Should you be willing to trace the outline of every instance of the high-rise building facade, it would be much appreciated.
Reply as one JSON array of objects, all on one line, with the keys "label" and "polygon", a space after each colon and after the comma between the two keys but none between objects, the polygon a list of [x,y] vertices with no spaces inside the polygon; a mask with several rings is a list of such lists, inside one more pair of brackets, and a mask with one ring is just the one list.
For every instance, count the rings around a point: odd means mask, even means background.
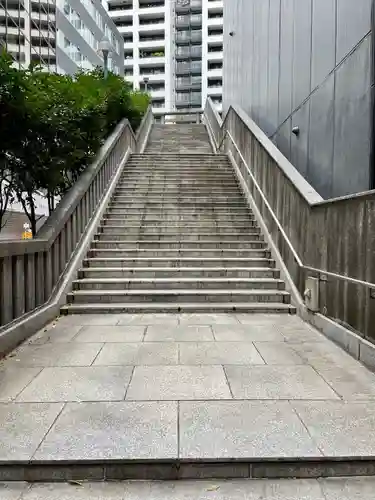
[{"label": "high-rise building facade", "polygon": [[119,74],[123,74],[124,63],[123,46],[123,39],[104,7],[101,0],[0,0],[0,43],[12,56],[19,67],[27,68],[32,63],[39,64],[48,71],[56,71],[62,73],[74,74],[78,69],[89,69],[103,65],[103,60],[99,50],[99,44],[105,37],[111,42],[111,50],[109,60],[109,69]]},{"label": "high-rise building facade", "polygon": [[0,48],[4,46],[14,59],[16,66],[23,67],[27,67],[32,63],[39,64],[51,71],[56,71],[56,0],[0,0]]},{"label": "high-rise building facade", "polygon": [[209,94],[221,110],[223,47],[223,0],[108,0],[109,14],[123,37],[125,65],[125,77],[133,83],[134,89],[143,88],[150,92],[154,109],[162,111],[167,110],[201,108]]},{"label": "high-rise building facade", "polygon": [[123,39],[103,5],[101,0],[56,0],[56,22],[57,26],[56,43],[56,51],[58,71],[66,73],[73,74],[79,69],[89,70],[97,66],[103,66],[103,60],[99,50],[99,43],[106,37],[111,43],[111,50],[108,62],[110,70],[118,74],[123,74],[124,65],[123,44]]}]

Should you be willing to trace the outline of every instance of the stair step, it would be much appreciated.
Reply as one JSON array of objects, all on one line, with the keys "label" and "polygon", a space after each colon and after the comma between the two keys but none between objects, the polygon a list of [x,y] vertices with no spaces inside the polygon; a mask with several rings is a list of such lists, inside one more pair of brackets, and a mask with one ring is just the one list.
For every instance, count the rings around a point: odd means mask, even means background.
[{"label": "stair step", "polygon": [[156,257],[150,258],[112,257],[102,258],[96,257],[85,258],[83,262],[85,267],[174,267],[216,267],[220,266],[229,267],[274,267],[275,263],[272,259],[263,257],[233,258],[212,258],[188,257],[168,258]]},{"label": "stair step", "polygon": [[177,302],[181,303],[188,302],[239,302],[276,302],[289,303],[290,299],[290,294],[282,290],[269,290],[265,289],[249,290],[226,289],[216,290],[175,290],[171,289],[159,290],[154,289],[136,290],[113,290],[77,290],[68,294],[68,302],[89,303],[94,303],[99,302],[106,303],[121,302],[119,303],[134,302]]},{"label": "stair step", "polygon": [[270,251],[266,249],[218,249],[147,249],[99,248],[95,247],[89,250],[88,255],[90,257],[104,258],[109,257],[127,257],[136,259],[138,257],[151,259],[156,257],[177,259],[178,258],[199,258],[203,259],[208,258],[237,258],[241,259],[246,258],[270,258]]},{"label": "stair step", "polygon": [[232,313],[277,314],[283,313],[288,314],[296,314],[296,309],[292,305],[283,303],[235,303],[219,303],[215,304],[203,303],[170,303],[146,304],[142,303],[122,304],[118,303],[106,304],[102,304],[98,303],[94,304],[68,304],[62,308],[62,314],[117,314],[128,313],[130,314],[149,313]]},{"label": "stair step", "polygon": [[198,242],[202,242],[215,240],[224,242],[236,239],[240,241],[252,238],[254,234],[258,234],[260,237],[260,231],[259,227],[254,227],[248,232],[246,234],[233,232],[229,233],[219,232],[221,233],[204,232],[206,233],[200,232],[194,234],[190,231],[186,233],[176,232],[169,232],[165,234],[160,233],[156,235],[154,234],[145,234],[140,231],[127,232],[123,226],[98,226],[98,232],[96,237],[100,237],[104,236],[106,239],[110,239],[114,238],[124,240],[130,240],[153,241],[157,239],[160,241],[182,241],[186,242],[191,241]]},{"label": "stair step", "polygon": [[134,278],[135,276],[140,279],[159,278],[172,278],[183,279],[187,277],[198,279],[203,278],[217,278],[221,279],[244,278],[273,278],[278,279],[280,276],[280,270],[269,267],[234,267],[230,268],[220,267],[148,267],[86,267],[79,270],[79,278]]},{"label": "stair step", "polygon": [[216,312],[265,312],[294,313],[295,309],[290,303],[290,294],[285,291],[285,286],[253,214],[248,205],[226,155],[213,155],[205,125],[161,126],[154,125],[145,154],[131,154],[98,228],[93,242],[68,298],[69,304],[62,309],[66,313]]},{"label": "stair step", "polygon": [[136,249],[149,250],[154,250],[163,249],[167,250],[171,249],[180,250],[190,250],[195,251],[203,247],[206,251],[211,250],[224,251],[236,249],[241,250],[256,248],[265,248],[266,244],[263,240],[234,241],[225,243],[223,242],[186,242],[171,242],[152,241],[148,242],[119,240],[101,240],[95,239],[92,244],[93,248],[102,249],[108,248],[111,249],[119,248],[125,251],[132,251]]},{"label": "stair step", "polygon": [[137,277],[131,278],[105,278],[81,278],[73,282],[73,290],[150,290],[154,289],[159,290],[193,289],[206,290],[232,289],[239,290],[254,290],[258,289],[277,290],[282,290],[285,286],[282,280],[268,278],[190,278],[182,277],[174,278],[141,278]]}]

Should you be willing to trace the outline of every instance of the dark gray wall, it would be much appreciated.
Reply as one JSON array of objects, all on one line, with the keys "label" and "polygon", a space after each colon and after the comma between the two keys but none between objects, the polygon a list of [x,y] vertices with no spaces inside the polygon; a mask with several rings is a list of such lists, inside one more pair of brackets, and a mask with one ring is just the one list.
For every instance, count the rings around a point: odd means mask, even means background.
[{"label": "dark gray wall", "polygon": [[[261,127],[323,197],[328,198],[367,190],[370,186],[371,104],[372,79],[371,68],[371,0],[230,0],[224,3],[224,113],[232,103],[239,104]],[[291,133],[294,126],[301,128],[299,138]]]}]

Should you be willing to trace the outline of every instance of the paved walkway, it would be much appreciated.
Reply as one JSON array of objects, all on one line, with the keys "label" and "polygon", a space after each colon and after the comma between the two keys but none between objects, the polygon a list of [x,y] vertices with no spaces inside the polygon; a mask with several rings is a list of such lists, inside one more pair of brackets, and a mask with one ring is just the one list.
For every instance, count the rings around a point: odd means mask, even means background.
[{"label": "paved walkway", "polygon": [[375,478],[352,478],[347,479],[301,480],[258,481],[254,480],[208,481],[150,482],[94,483],[83,483],[79,485],[69,484],[42,484],[28,485],[24,483],[0,483],[0,500],[168,500],[373,500],[375,495]]},{"label": "paved walkway", "polygon": [[223,459],[375,456],[375,376],[339,348],[295,316],[229,315],[139,315],[70,316],[59,319],[0,362],[0,461],[131,459]]}]

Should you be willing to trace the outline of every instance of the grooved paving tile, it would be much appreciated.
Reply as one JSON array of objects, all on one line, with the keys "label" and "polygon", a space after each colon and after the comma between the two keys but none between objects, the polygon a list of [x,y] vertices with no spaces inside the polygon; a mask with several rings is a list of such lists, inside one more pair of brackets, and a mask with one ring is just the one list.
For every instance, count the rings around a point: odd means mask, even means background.
[{"label": "grooved paving tile", "polygon": [[77,326],[90,326],[94,325],[101,326],[109,326],[118,324],[119,320],[121,316],[113,314],[84,314],[82,315],[74,315],[66,316],[59,318],[58,323],[62,325]]},{"label": "grooved paving tile", "polygon": [[22,493],[26,492],[29,487],[28,483],[22,482],[13,482],[4,483],[0,482],[0,500],[20,500]]},{"label": "grooved paving tile", "polygon": [[99,403],[68,403],[59,417],[50,430],[34,457],[35,460],[74,460],[115,459],[169,459],[177,457],[177,402],[164,403],[160,402],[101,402]]},{"label": "grooved paving tile", "polygon": [[80,331],[79,334],[74,337],[74,342],[78,342],[87,343],[85,342],[113,343],[117,342],[121,343],[132,342],[142,342],[145,330],[145,326],[83,326]]},{"label": "grooved paving tile", "polygon": [[238,322],[235,316],[231,314],[206,314],[193,313],[189,314],[180,314],[180,324],[183,325],[189,324],[194,325],[212,325],[229,324],[238,325]]},{"label": "grooved paving tile", "polygon": [[344,457],[351,456],[355,457],[366,456],[375,456],[375,402],[359,402],[327,401],[323,402],[315,401],[309,402],[295,402],[291,403],[297,412],[315,442],[324,455],[336,457]]},{"label": "grooved paving tile", "polygon": [[265,494],[262,500],[326,500],[323,494],[322,489],[318,481],[309,479],[301,480],[297,480],[265,480]]},{"label": "grooved paving tile", "polygon": [[75,367],[45,368],[18,397],[16,401],[31,402],[92,401],[108,401],[112,400],[116,401],[124,399],[126,390],[132,373],[133,367],[103,367],[91,366],[89,367]]},{"label": "grooved paving tile", "polygon": [[299,317],[295,315],[275,314],[238,314],[234,315],[239,323],[243,325],[264,326],[270,325],[279,326],[281,325],[286,327],[290,326],[297,327],[303,327],[307,324],[302,321]]},{"label": "grooved paving tile", "polygon": [[[141,314],[137,316],[133,316],[131,323],[135,325],[157,325],[155,324],[164,325],[178,325],[178,315],[172,314],[156,313],[154,314],[151,313],[147,314]],[[123,319],[119,318],[118,325],[128,324],[127,321],[129,321],[127,318]]]},{"label": "grooved paving tile", "polygon": [[264,361],[252,343],[228,342],[199,342],[195,343],[181,343],[179,347],[180,353],[180,363],[188,365],[221,365],[219,364],[234,365],[257,364],[263,365]]},{"label": "grooved paving tile", "polygon": [[23,493],[22,500],[172,500],[374,500],[375,478],[359,477],[361,478],[337,478],[316,480],[312,479],[272,480],[231,480],[145,481],[93,482],[84,482],[79,485],[62,483],[38,484],[28,485],[24,483],[0,483],[0,499],[5,500],[19,500],[19,495]]},{"label": "grooved paving tile", "polygon": [[0,368],[0,402],[5,402],[14,400],[17,396],[40,372],[42,368],[23,367],[20,370],[19,368],[6,364]]},{"label": "grooved paving tile", "polygon": [[194,342],[215,341],[210,326],[197,326],[193,325],[183,326],[172,326],[174,327],[159,325],[161,326],[152,326],[148,326],[144,340],[146,342],[170,342],[174,341],[183,342]]},{"label": "grooved paving tile", "polygon": [[0,460],[29,460],[35,452],[38,446],[60,412],[64,405],[60,403],[51,404],[47,403],[0,403]]},{"label": "grooved paving tile", "polygon": [[215,399],[231,399],[231,395],[222,366],[179,366],[163,366],[135,367],[126,397],[127,400],[166,400]]},{"label": "grooved paving tile", "polygon": [[174,365],[178,363],[178,346],[176,343],[146,342],[141,343],[106,343],[95,361],[94,366],[127,365]]},{"label": "grooved paving tile", "polygon": [[212,327],[214,335],[216,341],[221,342],[283,342],[285,339],[281,333],[277,332],[274,326],[260,325],[241,325],[213,325]]},{"label": "grooved paving tile", "polygon": [[322,455],[288,402],[232,401],[205,401],[203,402],[180,402],[180,458],[197,458],[214,459],[227,458],[234,459],[297,457],[318,457]]},{"label": "grooved paving tile", "polygon": [[255,342],[254,344],[257,349],[267,365],[302,365],[306,363],[297,353],[290,345],[285,342]]},{"label": "grooved paving tile", "polygon": [[67,343],[32,345],[24,345],[15,351],[11,357],[6,358],[9,364],[17,364],[17,366],[38,366],[42,367],[53,366],[88,366],[92,363],[102,347],[102,343],[80,344],[71,342]]},{"label": "grooved paving tile", "polygon": [[321,480],[321,485],[325,496],[325,500],[374,500],[375,494],[375,477],[359,477],[357,478],[329,478]]},{"label": "grooved paving tile", "polygon": [[340,399],[337,395],[319,375],[309,366],[274,366],[270,365],[264,366],[237,366],[229,365],[224,367],[232,391],[234,399],[324,399]]}]

